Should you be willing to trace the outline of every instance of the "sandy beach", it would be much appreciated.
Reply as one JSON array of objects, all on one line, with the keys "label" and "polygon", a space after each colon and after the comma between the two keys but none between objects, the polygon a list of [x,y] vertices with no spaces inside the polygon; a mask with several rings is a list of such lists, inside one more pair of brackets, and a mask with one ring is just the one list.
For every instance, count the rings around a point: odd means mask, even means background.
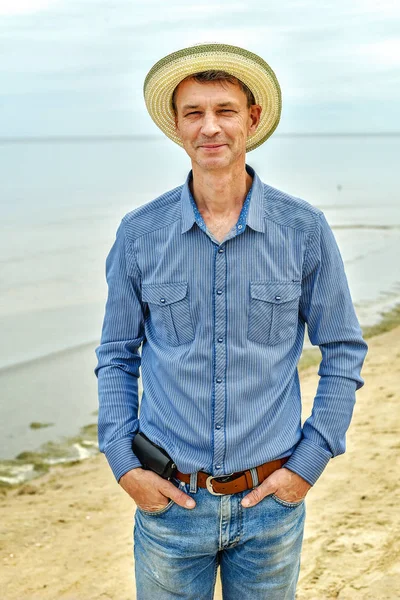
[{"label": "sandy beach", "polygon": [[[347,453],[332,461],[307,497],[307,519],[297,600],[359,599],[366,600],[396,599],[400,588],[399,486],[398,481],[399,428],[400,326],[369,340],[369,351],[363,373],[366,384],[358,393],[354,416],[347,438]],[[0,495],[0,539],[1,565],[0,582],[1,598],[5,600],[92,600],[96,599],[131,600],[135,598],[133,574],[132,542],[134,503],[116,483],[103,455],[98,455],[81,463],[68,467],[57,467],[42,477]],[[308,416],[317,382],[315,365],[302,372],[301,379],[304,402],[304,416]],[[219,582],[214,599],[222,598]]]}]

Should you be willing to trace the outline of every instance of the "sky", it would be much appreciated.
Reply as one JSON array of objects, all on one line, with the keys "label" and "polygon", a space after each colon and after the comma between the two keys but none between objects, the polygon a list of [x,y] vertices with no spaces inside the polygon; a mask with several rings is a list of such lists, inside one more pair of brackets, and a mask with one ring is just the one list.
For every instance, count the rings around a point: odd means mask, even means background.
[{"label": "sky", "polygon": [[139,135],[162,135],[146,113],[142,91],[143,81],[152,65],[166,54],[196,43],[214,41],[242,46],[262,56],[275,72],[281,85],[283,104],[281,120],[277,133],[400,132],[400,1],[393,0],[326,0],[322,3],[308,0],[254,0],[250,3],[221,0],[199,0],[195,5],[183,0],[8,0],[0,0],[0,137]]}]

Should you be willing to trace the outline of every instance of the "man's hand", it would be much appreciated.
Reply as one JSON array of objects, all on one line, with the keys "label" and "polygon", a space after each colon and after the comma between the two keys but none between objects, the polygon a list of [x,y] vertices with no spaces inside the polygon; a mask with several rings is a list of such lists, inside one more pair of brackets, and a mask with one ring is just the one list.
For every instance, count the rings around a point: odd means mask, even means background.
[{"label": "man's hand", "polygon": [[194,508],[196,503],[192,498],[179,489],[171,482],[161,477],[153,471],[136,468],[127,472],[120,478],[119,483],[141,509],[148,511],[158,511],[165,507],[171,499],[177,504],[185,508]]},{"label": "man's hand", "polygon": [[299,475],[283,467],[275,471],[266,479],[245,496],[242,501],[242,506],[247,507],[253,506],[262,500],[265,496],[274,494],[279,498],[288,502],[297,502],[304,498],[309,490],[312,486]]}]

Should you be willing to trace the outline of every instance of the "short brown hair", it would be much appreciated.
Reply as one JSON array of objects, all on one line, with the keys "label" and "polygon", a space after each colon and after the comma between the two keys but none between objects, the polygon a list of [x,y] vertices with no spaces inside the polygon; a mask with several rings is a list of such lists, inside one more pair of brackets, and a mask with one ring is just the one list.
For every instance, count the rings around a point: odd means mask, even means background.
[{"label": "short brown hair", "polygon": [[[200,83],[203,83],[213,81],[227,81],[234,84],[239,84],[241,90],[245,93],[247,100],[247,106],[248,108],[256,103],[253,93],[243,82],[234,76],[222,70],[209,70],[191,74],[181,81],[192,79]],[[175,101],[178,84],[175,88],[172,95],[172,107],[175,114],[177,113]]]}]

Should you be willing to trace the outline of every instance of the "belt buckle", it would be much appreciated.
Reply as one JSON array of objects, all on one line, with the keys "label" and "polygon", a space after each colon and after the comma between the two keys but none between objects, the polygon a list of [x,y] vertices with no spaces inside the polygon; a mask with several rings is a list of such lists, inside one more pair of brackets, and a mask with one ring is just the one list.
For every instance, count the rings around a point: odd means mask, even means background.
[{"label": "belt buckle", "polygon": [[213,495],[218,496],[226,495],[225,494],[217,492],[214,491],[212,485],[211,480],[216,479],[228,477],[232,476],[235,473],[232,473],[228,475],[216,476],[208,476],[206,480],[206,486],[207,490]]}]

